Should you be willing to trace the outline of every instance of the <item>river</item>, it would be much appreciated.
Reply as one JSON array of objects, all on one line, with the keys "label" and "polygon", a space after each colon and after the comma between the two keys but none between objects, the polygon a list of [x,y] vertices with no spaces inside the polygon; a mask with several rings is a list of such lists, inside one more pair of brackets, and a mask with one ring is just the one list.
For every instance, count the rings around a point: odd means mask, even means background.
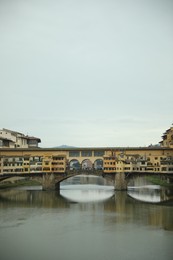
[{"label": "river", "polygon": [[146,259],[169,260],[173,260],[173,204],[169,201],[172,195],[168,189],[164,189],[157,185],[152,184],[140,179],[130,185],[127,192],[115,192],[112,186],[100,177],[88,176],[81,176],[72,178],[62,183],[59,191],[42,191],[40,186],[17,187],[12,189],[0,190],[0,255],[2,260],[92,260],[96,259],[103,260],[140,260]]}]

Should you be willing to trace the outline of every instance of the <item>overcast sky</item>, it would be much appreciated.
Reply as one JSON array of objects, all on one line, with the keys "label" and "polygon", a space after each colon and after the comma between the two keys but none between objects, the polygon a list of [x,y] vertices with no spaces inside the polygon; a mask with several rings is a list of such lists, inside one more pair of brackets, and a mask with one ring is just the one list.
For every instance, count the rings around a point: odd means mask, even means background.
[{"label": "overcast sky", "polygon": [[41,147],[51,147],[64,144],[78,146],[146,146],[157,143],[161,140],[161,135],[173,122],[173,0],[0,0],[0,122],[0,128],[6,128],[42,138]]}]

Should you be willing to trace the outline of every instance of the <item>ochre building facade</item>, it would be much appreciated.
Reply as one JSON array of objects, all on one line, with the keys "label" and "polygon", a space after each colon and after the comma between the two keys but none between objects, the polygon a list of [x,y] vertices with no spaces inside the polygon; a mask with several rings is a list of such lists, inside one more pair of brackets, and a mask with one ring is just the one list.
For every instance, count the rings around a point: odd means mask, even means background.
[{"label": "ochre building facade", "polygon": [[64,148],[59,149],[41,148],[7,148],[1,147],[0,152],[0,175],[7,174],[23,173],[28,174],[44,172],[47,173],[63,173],[70,171],[85,169],[86,170],[101,170],[105,173],[127,172],[135,172],[164,173],[173,174],[173,127],[172,127],[166,131],[162,137],[163,139],[160,143],[160,145],[147,147],[134,147],[130,148],[124,147],[88,148]]},{"label": "ochre building facade", "polygon": [[[85,148],[87,152],[91,152],[91,156],[85,156],[87,157],[81,155],[84,150],[84,147],[81,152],[79,148],[74,151],[65,149],[66,150],[50,149],[0,149],[0,174],[11,173],[31,173],[44,172],[63,173],[69,170],[76,170],[70,167],[70,163],[74,161],[78,162],[80,167],[76,169],[78,170],[82,169],[82,166],[85,161],[90,161],[93,169],[98,170],[95,166],[96,161],[102,162],[102,169],[104,173],[129,172],[150,172],[169,173],[173,173],[173,148],[167,148],[159,147],[157,148],[99,148],[98,152],[103,155],[98,156],[96,152],[98,150],[91,148]],[[74,156],[77,151],[79,155]]]}]

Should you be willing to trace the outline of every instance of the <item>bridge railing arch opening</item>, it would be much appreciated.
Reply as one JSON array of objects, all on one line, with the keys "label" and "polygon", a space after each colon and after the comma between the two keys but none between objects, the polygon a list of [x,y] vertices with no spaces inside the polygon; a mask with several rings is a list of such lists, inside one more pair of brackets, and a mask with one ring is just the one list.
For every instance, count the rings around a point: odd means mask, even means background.
[{"label": "bridge railing arch opening", "polygon": [[81,169],[81,165],[79,161],[77,159],[73,159],[69,162],[69,166],[68,167],[70,171],[76,170],[80,170]]},{"label": "bridge railing arch opening", "polygon": [[84,170],[93,170],[93,165],[91,161],[92,160],[86,159],[84,159],[81,164],[81,169]]},{"label": "bridge railing arch opening", "polygon": [[103,170],[103,159],[97,159],[96,161],[95,159],[94,165],[94,169],[97,170]]}]

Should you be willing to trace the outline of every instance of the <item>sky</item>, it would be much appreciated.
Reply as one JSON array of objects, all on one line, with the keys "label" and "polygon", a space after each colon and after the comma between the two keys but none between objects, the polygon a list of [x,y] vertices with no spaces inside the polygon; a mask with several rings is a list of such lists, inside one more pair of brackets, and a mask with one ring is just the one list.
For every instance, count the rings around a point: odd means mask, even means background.
[{"label": "sky", "polygon": [[159,142],[164,131],[170,127],[173,121],[173,0],[0,0],[0,117],[0,128],[5,128],[41,138],[41,147],[52,147],[62,145],[85,147],[148,146]]}]

